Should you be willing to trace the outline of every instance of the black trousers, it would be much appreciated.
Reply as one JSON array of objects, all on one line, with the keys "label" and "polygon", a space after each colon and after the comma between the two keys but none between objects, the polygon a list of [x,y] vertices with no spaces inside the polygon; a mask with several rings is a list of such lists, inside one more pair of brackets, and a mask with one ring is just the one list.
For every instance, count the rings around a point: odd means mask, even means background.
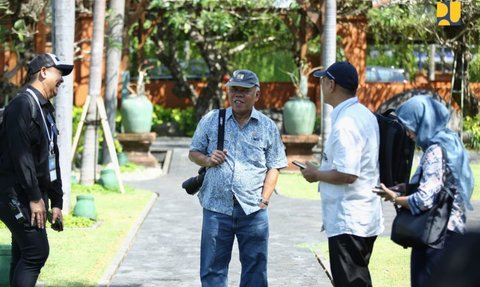
[{"label": "black trousers", "polygon": [[372,286],[371,278],[368,266],[372,252],[376,236],[366,238],[348,234],[342,234],[340,235],[331,237],[328,239],[329,245],[329,253],[330,265],[335,287],[365,287]]},{"label": "black trousers", "polygon": [[8,227],[12,234],[12,260],[10,268],[10,286],[15,287],[34,287],[41,270],[47,260],[49,253],[49,245],[46,230],[28,226],[18,223],[9,207],[7,198],[2,197],[0,200],[0,220]]}]

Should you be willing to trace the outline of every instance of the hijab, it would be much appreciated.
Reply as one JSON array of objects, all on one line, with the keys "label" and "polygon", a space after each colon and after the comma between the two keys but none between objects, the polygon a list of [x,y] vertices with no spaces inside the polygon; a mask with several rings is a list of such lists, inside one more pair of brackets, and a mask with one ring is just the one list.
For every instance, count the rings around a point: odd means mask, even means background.
[{"label": "hijab", "polygon": [[461,195],[468,208],[472,209],[470,199],[474,185],[472,173],[469,164],[469,157],[457,133],[446,127],[450,117],[450,112],[443,104],[429,96],[420,95],[412,98],[401,105],[396,111],[399,120],[409,129],[415,133],[416,137],[416,143],[424,151],[430,146],[434,144],[441,145],[445,154],[446,163],[454,178],[458,191]]}]

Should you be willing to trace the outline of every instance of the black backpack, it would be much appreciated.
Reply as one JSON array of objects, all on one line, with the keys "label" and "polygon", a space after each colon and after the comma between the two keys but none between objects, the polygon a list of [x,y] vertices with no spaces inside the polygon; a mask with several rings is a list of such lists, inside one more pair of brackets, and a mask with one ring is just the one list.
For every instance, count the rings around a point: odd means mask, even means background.
[{"label": "black backpack", "polygon": [[378,122],[380,135],[379,163],[380,175],[380,182],[385,184],[388,187],[403,183],[407,183],[409,182],[413,158],[415,150],[415,143],[407,136],[405,126],[400,122],[395,114],[393,109],[389,109],[383,113],[375,113]]},{"label": "black backpack", "polygon": [[[37,115],[38,111],[37,105],[35,102],[35,101],[32,96],[27,93],[26,92],[23,96],[25,96],[28,98],[31,108],[32,119],[35,119]],[[0,108],[0,148],[1,149],[3,144],[1,141],[1,139],[5,137],[4,132],[3,122],[3,118],[6,107],[2,108]],[[18,98],[21,97],[23,95],[17,95],[16,97],[11,100],[14,101]],[[1,150],[0,150],[0,154],[1,154]]]}]

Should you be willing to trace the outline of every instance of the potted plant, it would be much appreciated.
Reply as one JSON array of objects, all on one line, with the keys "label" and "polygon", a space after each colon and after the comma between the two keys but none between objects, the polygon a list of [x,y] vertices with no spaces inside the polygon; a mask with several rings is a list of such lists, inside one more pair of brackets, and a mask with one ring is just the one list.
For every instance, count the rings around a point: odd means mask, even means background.
[{"label": "potted plant", "polygon": [[138,76],[136,88],[135,92],[130,86],[128,88],[131,94],[122,100],[121,112],[123,129],[125,133],[147,133],[151,131],[152,121],[153,106],[149,99],[145,95],[145,79],[147,71],[152,68],[152,66],[144,67],[146,65],[141,65],[138,71]]},{"label": "potted plant", "polygon": [[286,102],[283,109],[283,121],[286,134],[295,135],[309,135],[313,133],[316,115],[316,107],[314,103],[308,99],[307,95],[308,89],[308,72],[310,68],[308,64],[302,64],[298,70],[299,77],[297,77],[296,73],[288,73],[290,76],[295,87],[295,95]]}]

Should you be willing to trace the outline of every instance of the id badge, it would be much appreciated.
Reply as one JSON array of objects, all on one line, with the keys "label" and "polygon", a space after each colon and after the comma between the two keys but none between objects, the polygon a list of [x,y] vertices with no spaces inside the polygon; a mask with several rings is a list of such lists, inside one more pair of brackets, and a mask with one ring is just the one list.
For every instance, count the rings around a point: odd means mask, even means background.
[{"label": "id badge", "polygon": [[52,182],[56,180],[57,179],[56,168],[55,154],[50,154],[48,158],[48,164],[49,168],[50,180]]}]

